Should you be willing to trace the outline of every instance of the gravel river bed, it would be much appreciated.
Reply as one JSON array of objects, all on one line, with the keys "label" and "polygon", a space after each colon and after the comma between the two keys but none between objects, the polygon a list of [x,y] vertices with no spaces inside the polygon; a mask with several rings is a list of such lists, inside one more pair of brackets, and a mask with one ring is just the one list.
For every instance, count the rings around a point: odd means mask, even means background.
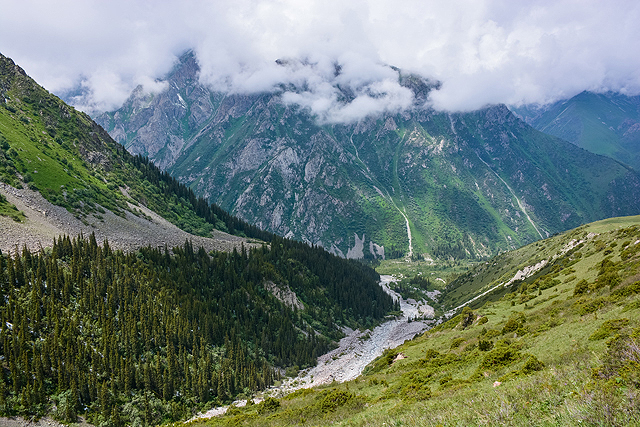
[{"label": "gravel river bed", "polygon": [[[402,315],[383,323],[372,330],[345,330],[346,336],[341,339],[337,348],[319,357],[315,367],[301,372],[298,377],[284,380],[280,387],[273,387],[264,393],[270,396],[280,397],[301,388],[308,388],[334,382],[343,382],[352,380],[358,377],[367,365],[382,354],[385,349],[394,348],[413,338],[428,329],[435,320],[412,320],[417,318],[434,319],[434,309],[423,301],[405,300],[397,293],[390,288],[390,283],[395,281],[394,276],[382,275],[380,284],[387,293],[400,302]],[[191,419],[210,418],[225,413],[229,406],[214,408]],[[241,406],[246,405],[246,400],[238,400],[232,405]],[[253,402],[258,403],[263,399],[257,397]]]}]

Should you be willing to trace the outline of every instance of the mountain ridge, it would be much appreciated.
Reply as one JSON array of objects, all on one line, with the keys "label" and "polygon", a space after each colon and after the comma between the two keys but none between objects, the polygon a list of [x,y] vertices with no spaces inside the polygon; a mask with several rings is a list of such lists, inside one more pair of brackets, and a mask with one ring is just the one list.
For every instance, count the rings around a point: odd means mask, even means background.
[{"label": "mountain ridge", "polygon": [[524,106],[512,109],[517,115],[537,129],[546,133],[562,138],[594,153],[608,156],[631,166],[636,170],[640,170],[640,154],[637,147],[640,140],[640,96],[629,96],[622,94],[609,92],[599,93],[584,91],[574,97],[548,105],[540,106]]},{"label": "mountain ridge", "polygon": [[[539,133],[514,116],[505,106],[494,106],[470,113],[443,113],[414,107],[401,113],[371,116],[351,124],[319,124],[304,108],[282,102],[277,92],[250,95],[217,93],[199,83],[197,58],[187,54],[166,80],[167,90],[147,96],[139,88],[120,110],[102,115],[96,119],[132,152],[146,155],[194,191],[248,221],[279,234],[317,244],[343,256],[356,254],[355,246],[362,244],[364,258],[381,257],[383,247],[386,258],[409,255],[408,223],[415,257],[484,257],[596,219],[640,212],[640,181],[636,173],[618,163],[595,156],[572,145]],[[415,91],[415,98],[424,99],[437,85],[397,71],[401,83]]]}]

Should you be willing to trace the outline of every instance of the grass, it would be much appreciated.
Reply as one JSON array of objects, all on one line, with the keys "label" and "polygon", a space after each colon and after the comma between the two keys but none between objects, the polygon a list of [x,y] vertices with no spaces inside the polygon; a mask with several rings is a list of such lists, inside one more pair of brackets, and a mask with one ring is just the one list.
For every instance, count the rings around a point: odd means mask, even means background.
[{"label": "grass", "polygon": [[[231,414],[191,425],[315,426],[328,424],[350,426],[507,426],[640,425],[640,242],[640,217],[627,217],[594,223],[491,260],[481,271],[488,277],[508,276],[514,270],[541,257],[554,258],[554,267],[526,279],[495,301],[486,300],[481,308],[466,309],[462,314],[385,354],[370,365],[362,376],[351,382],[297,392],[279,400],[280,405],[267,414],[254,407],[234,409]],[[322,412],[317,405],[330,393],[345,397],[334,412]],[[562,251],[572,239],[594,232],[600,233],[573,251]],[[419,271],[423,274],[435,266],[401,264],[403,274]],[[601,284],[610,274],[618,274],[619,281],[610,286]],[[575,293],[576,285],[584,279],[588,284],[587,291]],[[378,268],[390,273],[393,264],[387,263]],[[400,352],[407,358],[391,363],[395,355]]]},{"label": "grass", "polygon": [[17,207],[8,201],[4,196],[5,195],[0,194],[0,216],[8,217],[12,219],[17,222],[23,222],[26,218],[23,212],[17,209]]}]

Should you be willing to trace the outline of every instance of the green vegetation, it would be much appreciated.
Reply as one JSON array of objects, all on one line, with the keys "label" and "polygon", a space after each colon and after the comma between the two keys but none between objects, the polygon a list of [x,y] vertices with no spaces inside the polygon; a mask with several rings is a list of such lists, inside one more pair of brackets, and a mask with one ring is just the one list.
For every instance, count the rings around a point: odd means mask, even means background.
[{"label": "green vegetation", "polygon": [[[236,94],[213,92],[199,83],[197,58],[193,52],[187,52],[166,79],[168,90],[150,97],[137,93],[119,110],[97,118],[109,130],[115,130],[130,151],[147,155],[153,146],[152,162],[166,166],[168,171],[199,194],[273,232],[340,250],[344,254],[354,247],[354,233],[364,240],[364,258],[375,258],[370,243],[384,246],[385,259],[397,259],[409,255],[408,223],[412,237],[414,259],[455,260],[485,260],[499,253],[598,219],[640,213],[640,175],[614,160],[594,155],[567,142],[536,131],[511,114],[505,106],[493,106],[475,112],[451,114],[416,108],[397,114],[386,114],[347,124],[321,124],[305,109],[281,102],[280,93]],[[416,99],[425,100],[436,84],[400,72],[399,81],[415,94]],[[167,135],[166,145],[155,152],[159,142],[148,135]],[[613,127],[635,136],[633,122],[619,128],[617,122]],[[338,96],[346,100],[354,96],[346,90]],[[179,106],[173,101],[179,94],[185,103]],[[164,120],[148,120],[153,115]]]},{"label": "green vegetation", "polygon": [[[364,404],[343,408],[339,425],[368,426],[508,425],[613,426],[640,425],[640,364],[640,219],[633,216],[594,223],[498,257],[470,271],[488,278],[512,277],[517,270],[546,258],[547,266],[512,285],[498,297],[493,296],[474,309],[466,307],[459,314],[415,339],[385,353],[370,365],[359,379],[330,388],[355,395]],[[251,408],[241,409],[234,415],[197,422],[192,425],[248,425],[265,426],[288,425],[327,425],[338,421],[319,412],[305,412],[314,397],[327,390],[321,389],[299,391],[281,399],[278,411],[268,417],[255,414]],[[588,283],[586,290],[574,295],[574,288],[584,280]],[[601,278],[615,272],[619,280],[604,282]],[[401,351],[407,358],[394,361]],[[475,293],[493,284],[485,283]]]},{"label": "green vegetation", "polygon": [[540,112],[529,112],[526,108],[516,109],[517,113],[530,118],[529,122],[537,129],[549,134],[562,138],[594,153],[605,155],[611,157],[631,166],[637,170],[640,166],[640,155],[637,144],[639,135],[635,129],[640,121],[640,109],[638,109],[638,97],[612,93],[603,93],[583,92],[570,99],[553,104],[540,114]]},{"label": "green vegetation", "polygon": [[[142,215],[137,208],[141,203],[187,232],[202,236],[210,236],[213,229],[268,241],[273,235],[228,214],[217,206],[195,196],[192,191],[159,169],[142,156],[132,156],[86,115],[75,110],[39,86],[9,59],[0,55],[0,181],[18,188],[25,186],[38,191],[51,203],[64,207],[81,220],[92,214],[99,219],[106,209],[122,216],[127,211],[135,215]],[[23,218],[0,201],[0,213],[18,219]]]},{"label": "green vegetation", "polygon": [[0,216],[5,216],[11,218],[17,222],[22,222],[25,218],[24,213],[18,210],[16,206],[9,202],[4,195],[0,194]]},{"label": "green vegetation", "polygon": [[[3,297],[0,304],[0,415],[48,415],[72,423],[81,412],[97,425],[151,425],[184,418],[195,410],[247,396],[274,383],[280,376],[278,368],[314,365],[317,357],[330,349],[331,341],[343,337],[340,327],[372,327],[394,306],[391,300],[376,283],[377,273],[361,264],[336,257],[320,249],[276,237],[268,247],[232,253],[196,251],[189,242],[173,251],[144,248],[135,253],[113,252],[106,242],[100,247],[92,234],[88,239],[61,237],[50,250],[33,253],[25,249],[11,257],[0,254],[0,287]],[[290,287],[305,304],[305,310],[294,310],[278,300],[262,286],[267,280]],[[337,393],[326,395],[319,404],[320,413],[332,412],[350,402],[353,397]],[[267,400],[256,408],[262,414],[277,411],[277,401]]]}]

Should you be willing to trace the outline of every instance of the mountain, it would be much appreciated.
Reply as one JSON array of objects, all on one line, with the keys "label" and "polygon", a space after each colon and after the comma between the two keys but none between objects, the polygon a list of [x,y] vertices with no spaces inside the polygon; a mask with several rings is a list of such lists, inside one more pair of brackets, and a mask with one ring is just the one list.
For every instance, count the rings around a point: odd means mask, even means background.
[{"label": "mountain", "polygon": [[[271,236],[195,196],[192,192],[143,158],[132,156],[86,115],[70,107],[38,85],[10,59],[0,55],[0,179],[1,183],[0,220],[3,225],[0,248],[5,251],[26,245],[33,249],[51,245],[53,238],[61,234],[95,233],[100,242],[108,238],[114,248],[132,249],[147,245],[172,247],[183,244],[186,239],[193,239],[209,249],[230,250],[247,242],[246,237],[270,240]],[[241,234],[246,238],[232,236],[226,232]]]},{"label": "mountain", "polygon": [[566,140],[594,153],[608,156],[631,166],[636,170],[640,170],[640,96],[627,96],[622,94],[610,92],[604,93],[595,93],[585,91],[567,100],[560,101],[547,106],[525,106],[517,108],[513,111],[538,130]]},{"label": "mountain", "polygon": [[[166,78],[166,90],[149,95],[138,87],[120,109],[95,119],[132,153],[144,155],[198,194],[243,219],[275,233],[317,244],[348,258],[398,257],[404,255],[448,258],[485,257],[597,219],[640,212],[640,180],[637,173],[612,160],[592,154],[562,140],[540,133],[513,115],[505,106],[495,106],[471,113],[450,114],[426,109],[421,106],[437,85],[398,71],[399,82],[415,94],[415,106],[401,113],[372,116],[352,124],[322,124],[306,110],[282,101],[282,93],[304,89],[287,87],[268,93],[248,95],[214,92],[199,82],[197,57],[188,52]],[[350,100],[354,97],[344,88],[342,98]]]},{"label": "mountain", "polygon": [[188,424],[194,426],[344,425],[433,426],[441,425],[562,426],[640,426],[638,395],[640,391],[640,346],[640,216],[610,219],[586,225],[493,258],[471,270],[448,290],[453,294],[463,285],[470,291],[463,302],[482,289],[489,290],[488,298],[461,310],[447,321],[394,349],[390,349],[366,368],[363,375],[351,382],[297,391],[278,399],[269,398],[257,405],[229,409],[225,415]]},{"label": "mountain", "polygon": [[[250,394],[274,384],[285,370],[314,366],[317,356],[329,350],[347,329],[371,328],[399,307],[378,285],[379,275],[364,264],[332,255],[323,249],[269,234],[211,205],[144,158],[130,154],[94,122],[42,88],[9,58],[0,55],[0,228],[0,416],[41,417],[48,414],[67,423],[75,423],[80,413],[96,426],[153,425],[188,418],[201,407],[233,401],[238,395]],[[236,237],[219,229],[243,235]]]}]

